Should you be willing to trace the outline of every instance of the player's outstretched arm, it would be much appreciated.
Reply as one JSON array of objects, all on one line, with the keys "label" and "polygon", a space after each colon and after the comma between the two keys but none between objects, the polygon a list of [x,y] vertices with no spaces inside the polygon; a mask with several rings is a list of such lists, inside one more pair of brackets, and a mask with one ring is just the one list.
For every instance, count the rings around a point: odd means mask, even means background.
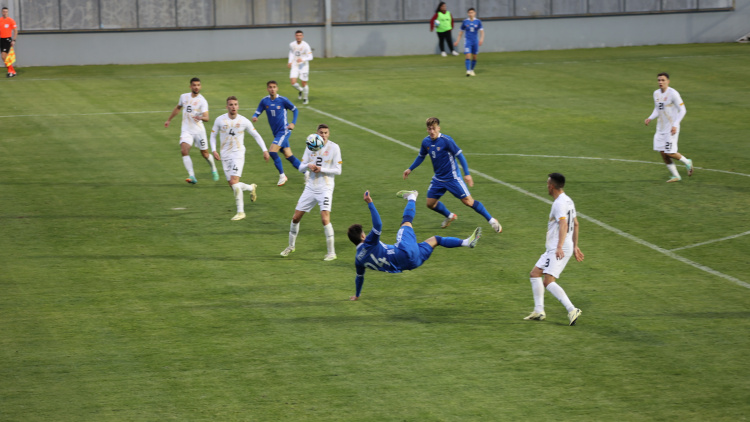
[{"label": "player's outstretched arm", "polygon": [[172,119],[178,114],[181,108],[179,105],[175,107],[168,118],[165,122],[164,126],[166,127],[164,128],[168,128]]}]

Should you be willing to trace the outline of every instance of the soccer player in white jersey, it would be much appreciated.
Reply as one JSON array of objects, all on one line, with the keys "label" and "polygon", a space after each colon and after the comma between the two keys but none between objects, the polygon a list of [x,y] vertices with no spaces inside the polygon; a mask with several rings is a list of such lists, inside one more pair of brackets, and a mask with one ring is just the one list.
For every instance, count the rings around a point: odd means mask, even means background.
[{"label": "soccer player in white jersey", "polygon": [[[304,36],[303,31],[297,30],[295,34],[295,41],[291,42],[288,60],[288,68],[290,68],[290,81],[293,87],[299,91],[298,99],[302,99],[304,104],[308,104],[309,100],[309,87],[308,83],[309,77],[309,61],[313,60],[313,56],[311,48],[307,42],[303,41]],[[298,77],[301,82],[301,86],[297,81]]]},{"label": "soccer player in white jersey", "polygon": [[173,110],[164,125],[167,129],[172,119],[183,109],[183,114],[180,139],[180,146],[184,165],[188,173],[188,178],[184,179],[188,183],[193,184],[197,184],[192,161],[189,154],[191,146],[194,145],[200,149],[201,153],[211,167],[212,177],[214,181],[218,181],[219,178],[213,157],[209,154],[205,128],[203,122],[209,121],[208,103],[200,93],[201,89],[201,82],[199,78],[195,77],[190,80],[191,93],[186,93],[181,95],[177,105]]},{"label": "soccer player in white jersey", "polygon": [[[223,168],[227,180],[234,193],[237,210],[236,215],[230,219],[235,221],[245,219],[243,191],[251,191],[251,202],[255,201],[257,197],[257,184],[246,184],[239,181],[243,171],[245,159],[244,133],[246,132],[253,136],[256,142],[262,150],[265,161],[269,160],[270,156],[262,138],[249,120],[243,116],[238,114],[239,105],[236,96],[227,97],[226,106],[228,112],[218,117],[213,126],[210,138],[210,143],[213,156],[216,160],[222,160]],[[221,155],[216,151],[216,133],[220,134],[221,150]]]},{"label": "soccer player in white jersey", "polygon": [[650,121],[658,117],[657,127],[653,143],[653,149],[660,152],[661,156],[672,176],[667,183],[678,182],[681,178],[672,159],[676,159],[684,163],[687,169],[687,175],[692,176],[694,170],[692,161],[678,152],[678,139],[680,128],[680,124],[686,113],[686,108],[680,94],[674,89],[669,87],[670,80],[668,74],[664,72],[658,74],[657,79],[659,87],[653,94],[655,106],[650,116],[645,119],[645,125],[649,125]]},{"label": "soccer player in white jersey", "polygon": [[300,222],[305,213],[311,211],[317,203],[319,207],[326,240],[327,252],[324,258],[325,261],[331,261],[336,259],[334,240],[334,231],[330,220],[330,216],[335,176],[342,173],[342,159],[339,145],[329,140],[330,130],[326,124],[319,124],[317,130],[317,134],[324,139],[324,145],[321,149],[314,151],[306,149],[301,163],[298,170],[303,173],[309,171],[305,188],[299,199],[290,225],[289,244],[280,254],[285,257],[295,250],[296,239],[298,235]]},{"label": "soccer player in white jersey", "polygon": [[575,324],[582,311],[574,306],[561,286],[556,283],[571,256],[575,257],[578,262],[583,261],[584,255],[578,247],[579,233],[579,225],[573,200],[564,193],[565,177],[559,173],[550,173],[547,182],[548,193],[554,200],[549,217],[546,241],[546,251],[541,256],[530,273],[530,278],[535,306],[533,312],[524,320],[544,320],[546,316],[544,309],[544,293],[545,287],[568,311],[569,326]]}]

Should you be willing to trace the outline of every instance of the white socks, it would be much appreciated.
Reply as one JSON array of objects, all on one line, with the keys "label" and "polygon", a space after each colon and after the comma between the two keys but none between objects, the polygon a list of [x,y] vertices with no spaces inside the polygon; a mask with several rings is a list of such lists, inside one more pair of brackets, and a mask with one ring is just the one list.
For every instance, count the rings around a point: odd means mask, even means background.
[{"label": "white socks", "polygon": [[195,176],[193,165],[192,161],[189,155],[184,155],[182,157],[184,165],[187,171],[189,176]]},{"label": "white socks", "polygon": [[244,213],[244,201],[243,188],[239,185],[244,185],[244,183],[238,183],[232,186],[232,188],[234,193],[237,210],[237,213]]},{"label": "white socks", "polygon": [[331,223],[328,224],[324,226],[324,231],[326,238],[326,243],[328,254],[335,254],[334,239],[334,231]]},{"label": "white socks", "polygon": [[534,312],[540,313],[544,312],[544,289],[543,280],[540,276],[535,278],[530,278],[535,306],[534,308]]},{"label": "white socks", "polygon": [[685,164],[687,165],[689,163],[689,159],[683,155],[679,160],[680,161]]},{"label": "white socks", "polygon": [[293,248],[295,247],[296,240],[299,230],[299,223],[294,224],[293,220],[290,224],[289,239],[289,246]]},{"label": "white socks", "polygon": [[216,172],[217,170],[216,166],[215,165],[215,161],[213,155],[209,154],[209,155],[206,159],[210,165],[212,169],[212,172]]},{"label": "white socks", "polygon": [[303,92],[303,88],[298,84],[300,83],[296,83],[292,84],[293,87],[300,92]]},{"label": "white socks", "polygon": [[569,312],[573,311],[575,308],[569,299],[563,288],[559,286],[556,282],[552,282],[547,286],[547,290],[555,296],[566,309]]},{"label": "white socks", "polygon": [[308,99],[309,89],[309,85],[305,85],[302,91],[303,93],[303,99],[307,100]]},{"label": "white socks", "polygon": [[674,177],[680,177],[675,164],[673,163],[666,165],[668,169],[673,176]]}]

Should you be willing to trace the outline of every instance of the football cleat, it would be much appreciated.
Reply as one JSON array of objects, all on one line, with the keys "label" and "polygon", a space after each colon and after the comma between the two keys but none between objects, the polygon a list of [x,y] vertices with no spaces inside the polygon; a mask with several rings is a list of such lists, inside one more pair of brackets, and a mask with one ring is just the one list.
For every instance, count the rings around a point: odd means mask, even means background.
[{"label": "football cleat", "polygon": [[471,76],[471,72],[472,71],[468,70],[466,72],[466,77],[470,77]]},{"label": "football cleat", "polygon": [[457,215],[453,213],[451,213],[441,224],[441,228],[447,228],[453,221],[457,219]]},{"label": "football cleat", "polygon": [[687,159],[688,163],[686,164],[687,172],[688,177],[692,176],[694,169],[692,159]]},{"label": "football cleat", "polygon": [[577,320],[581,314],[582,312],[580,309],[576,308],[574,310],[568,313],[569,322],[569,326],[572,326],[576,324]]},{"label": "football cleat", "polygon": [[460,54],[456,51],[452,51],[452,55],[454,56],[458,56]]},{"label": "football cleat", "polygon": [[257,198],[257,184],[250,184],[252,185],[248,185],[252,188],[251,193],[251,202],[255,202]]},{"label": "football cleat", "polygon": [[246,215],[245,213],[239,212],[236,215],[231,218],[231,221],[236,221],[240,220],[245,219]]},{"label": "football cleat", "polygon": [[303,95],[303,91],[299,91],[298,98],[298,100],[302,100]]},{"label": "football cleat", "polygon": [[418,195],[418,191],[414,190],[401,190],[396,193],[397,197],[406,198],[413,194],[415,196],[415,200]]},{"label": "football cleat", "polygon": [[282,257],[286,257],[291,253],[295,251],[295,248],[291,246],[289,246],[283,250],[280,254]]},{"label": "football cleat", "polygon": [[335,253],[329,253],[325,255],[324,260],[325,261],[332,261],[337,259],[337,257]]},{"label": "football cleat", "polygon": [[495,231],[495,232],[500,233],[502,232],[502,227],[496,218],[491,218],[489,221],[489,223]]},{"label": "football cleat", "polygon": [[472,76],[476,76],[475,72],[473,71],[475,70],[470,70],[471,73],[469,74]]},{"label": "football cleat", "polygon": [[531,314],[524,318],[524,320],[531,320],[542,321],[546,319],[546,315],[543,311],[539,313],[535,311],[531,313]]},{"label": "football cleat", "polygon": [[309,100],[306,98],[303,99],[303,104],[306,105],[309,103]]},{"label": "football cleat", "polygon": [[469,243],[468,247],[472,248],[476,247],[476,245],[478,241],[481,237],[482,231],[481,227],[477,227],[469,238],[468,237]]},{"label": "football cleat", "polygon": [[211,173],[213,181],[218,181],[219,179],[219,175],[217,171],[212,171]]},{"label": "football cleat", "polygon": [[277,186],[282,186],[286,183],[288,179],[286,175],[283,173],[281,174],[280,175],[279,180],[277,184]]},{"label": "football cleat", "polygon": [[667,179],[667,183],[670,183],[677,182],[681,181],[681,177],[679,176],[675,176],[677,177],[673,177],[668,180]]},{"label": "football cleat", "polygon": [[184,180],[190,184],[197,184],[197,178],[196,180],[195,176],[190,176]]}]

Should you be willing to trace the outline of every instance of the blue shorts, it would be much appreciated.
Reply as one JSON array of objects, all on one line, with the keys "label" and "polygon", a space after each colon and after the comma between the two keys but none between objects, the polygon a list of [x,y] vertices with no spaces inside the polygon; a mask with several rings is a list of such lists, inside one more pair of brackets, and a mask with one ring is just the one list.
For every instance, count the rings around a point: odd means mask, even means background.
[{"label": "blue shorts", "polygon": [[399,267],[402,271],[411,270],[421,266],[424,262],[428,260],[431,255],[433,248],[426,242],[417,243],[416,235],[412,227],[402,225],[397,234],[397,241],[394,246],[401,252],[398,258],[398,263]]},{"label": "blue shorts", "polygon": [[284,148],[288,148],[290,147],[289,140],[290,137],[292,132],[291,130],[287,130],[287,131],[276,134],[274,140],[271,144],[279,145],[282,149]]},{"label": "blue shorts", "polygon": [[464,54],[474,54],[474,55],[478,54],[479,45],[478,42],[467,42],[469,41],[465,42]]},{"label": "blue shorts", "polygon": [[471,195],[466,185],[463,180],[455,179],[448,181],[439,181],[433,178],[427,192],[427,197],[432,198],[439,199],[448,191],[457,198],[460,199]]}]

